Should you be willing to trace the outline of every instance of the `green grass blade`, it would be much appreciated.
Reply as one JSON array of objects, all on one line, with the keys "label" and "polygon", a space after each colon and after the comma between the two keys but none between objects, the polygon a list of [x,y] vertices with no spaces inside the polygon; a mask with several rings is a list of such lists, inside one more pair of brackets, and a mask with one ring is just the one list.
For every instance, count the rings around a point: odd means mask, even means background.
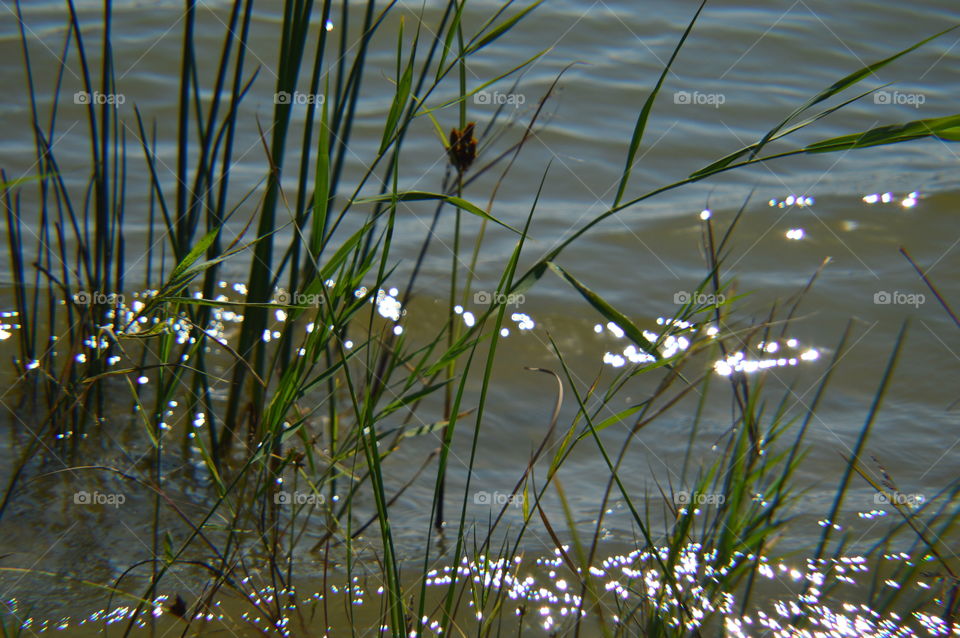
[{"label": "green grass blade", "polygon": [[515,15],[494,28],[488,33],[475,42],[471,42],[465,51],[464,55],[468,56],[490,44],[503,35],[512,28],[543,2],[543,0],[538,0]]},{"label": "green grass blade", "polygon": [[517,234],[522,234],[519,230],[497,219],[476,205],[461,197],[423,191],[407,191],[394,194],[390,193],[362,199],[354,201],[358,204],[364,204],[397,201],[404,202],[439,200],[486,220],[491,221]]},{"label": "green grass blade", "polygon": [[435,77],[435,82],[439,82],[443,75],[445,62],[452,48],[453,37],[459,32],[459,28],[463,12],[466,7],[467,2],[457,2],[458,8],[444,38],[441,56],[439,60]]},{"label": "green grass blade", "polygon": [[[410,97],[416,48],[418,43],[419,31],[412,45],[410,58],[398,82],[396,92],[387,117],[380,146],[379,153],[383,155],[393,138],[402,113]],[[403,47],[403,21],[401,18],[398,40],[398,63],[401,58],[399,57]]]},{"label": "green grass blade", "polygon": [[569,283],[599,312],[606,318],[621,328],[633,342],[659,362],[662,358],[656,348],[628,318],[575,278],[555,263],[547,262],[550,268]]},{"label": "green grass blade", "polygon": [[810,153],[820,153],[842,151],[873,146],[886,145],[930,137],[946,141],[960,141],[960,114],[950,116],[912,121],[906,123],[877,127],[863,132],[835,137],[806,146],[803,150]]},{"label": "green grass blade", "polygon": [[622,201],[646,127],[649,115],[662,86],[677,56],[685,43],[705,5],[707,0],[703,0],[698,8],[675,47],[670,58],[661,73],[656,84],[644,103],[635,125],[620,182],[614,202],[615,207]]},{"label": "green grass blade", "polygon": [[[317,152],[314,189],[312,226],[310,244],[310,259],[315,262],[319,257],[323,241],[330,198],[331,183],[330,168],[330,140],[329,117],[327,101],[325,99],[321,111],[321,118]],[[330,86],[326,85],[325,91],[329,91]]]},{"label": "green grass blade", "polygon": [[760,142],[755,153],[759,151],[780,129],[799,115],[815,105],[826,100],[860,81],[903,56],[917,49],[931,41],[957,28],[955,25],[920,41],[884,59],[862,67],[834,83],[811,98],[787,117],[778,125],[769,131]]}]

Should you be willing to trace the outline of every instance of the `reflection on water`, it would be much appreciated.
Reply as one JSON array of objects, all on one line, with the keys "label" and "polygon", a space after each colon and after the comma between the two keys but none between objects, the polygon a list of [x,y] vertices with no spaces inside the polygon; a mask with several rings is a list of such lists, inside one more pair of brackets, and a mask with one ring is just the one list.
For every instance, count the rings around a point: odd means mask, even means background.
[{"label": "reflection on water", "polygon": [[[0,341],[4,341],[8,339],[13,335],[13,331],[20,329],[20,325],[14,323],[2,322],[0,325]],[[8,311],[6,312],[0,312],[0,319],[12,319],[19,316],[16,311]]]},{"label": "reflection on water", "polygon": [[719,361],[714,364],[714,371],[721,376],[729,376],[735,372],[752,373],[776,367],[791,367],[796,366],[801,362],[813,362],[820,358],[819,351],[814,348],[801,349],[797,339],[787,339],[782,348],[779,342],[763,343],[758,344],[757,350],[771,354],[775,353],[781,355],[776,357],[752,358],[741,351],[736,352]]},{"label": "reflection on water", "polygon": [[[872,573],[864,556],[843,556],[800,564],[738,553],[723,561],[715,550],[691,543],[673,561],[667,548],[641,549],[610,556],[583,570],[569,568],[568,546],[531,561],[526,556],[465,558],[459,565],[434,569],[427,574],[426,586],[438,592],[452,584],[463,585],[471,623],[499,614],[491,601],[504,596],[508,611],[499,616],[545,635],[562,632],[576,622],[613,624],[617,631],[630,634],[644,614],[656,613],[679,631],[692,631],[721,621],[729,636],[908,636],[960,634],[960,625],[951,626],[933,614],[916,611],[902,617],[892,612],[883,615],[860,603],[837,596],[834,586],[861,587],[878,578],[884,589],[933,589],[937,583],[921,579],[907,584]],[[336,597],[342,606],[383,608],[384,587],[355,578],[346,585],[334,584],[301,583],[299,590],[276,590],[248,577],[238,584],[261,614],[222,601],[203,608],[200,619],[230,627],[290,635],[293,616],[317,618],[319,606]],[[794,337],[761,340],[712,364],[720,376],[816,362],[821,352]],[[644,337],[657,345],[664,358],[717,339],[723,331],[709,320],[700,324],[661,316],[654,321],[660,333],[643,329]],[[73,628],[95,628],[130,620],[137,606],[125,605],[99,610],[82,617],[51,619],[27,618],[22,627],[36,633]],[[211,310],[207,333],[223,344],[243,317],[234,308],[243,302],[225,292],[246,293],[243,284],[218,283],[222,292],[213,301],[224,304]],[[133,292],[129,306],[120,294],[108,315],[120,333],[137,334],[151,324],[142,314],[157,291]],[[750,603],[745,612],[736,592],[720,588],[733,570],[752,570],[771,585],[758,591],[788,591]],[[373,291],[358,287],[357,298],[368,296],[377,313],[396,327],[407,316],[395,287]],[[630,342],[618,352],[606,351],[603,362],[614,367],[654,362],[653,357]],[[174,599],[162,594],[149,601],[148,612],[135,626],[146,628],[151,616],[170,618]],[[628,334],[613,321],[592,326],[596,338],[625,340]],[[183,343],[192,338],[187,321],[173,318],[164,323]],[[110,344],[103,334],[86,339],[84,356],[96,356]],[[423,632],[408,635],[440,635],[440,614],[422,617]],[[274,317],[278,323],[287,320],[292,301],[279,291]],[[509,316],[519,331],[533,330],[537,325],[528,314],[516,312]],[[3,602],[15,618],[30,613],[14,598]],[[911,554],[904,552],[884,554],[885,561],[911,564]],[[885,509],[877,508],[857,514],[867,521],[889,515]],[[192,429],[204,428],[207,420],[203,412],[190,413]],[[168,429],[178,403],[171,400],[160,428]],[[476,321],[474,315],[459,305],[454,309],[468,326]],[[585,593],[583,578],[591,579],[600,602]],[[668,579],[664,577],[663,564],[675,565]],[[307,334],[319,329],[315,323],[305,324]],[[824,520],[819,524],[841,530],[840,525]],[[108,366],[120,363],[120,356],[110,356]],[[15,331],[15,323],[2,324]]]},{"label": "reflection on water", "polygon": [[868,204],[875,204],[880,203],[884,204],[897,203],[902,207],[907,209],[915,207],[920,196],[916,190],[900,198],[891,192],[867,194],[862,197],[862,201]]},{"label": "reflection on water", "polygon": [[[462,586],[467,610],[457,618],[457,626],[469,632],[469,624],[499,613],[497,622],[508,628],[513,622],[540,635],[558,635],[581,621],[587,629],[612,625],[618,634],[629,634],[654,613],[679,632],[692,632],[721,623],[727,636],[833,636],[894,637],[959,635],[960,624],[952,624],[926,611],[882,614],[857,601],[857,589],[878,581],[883,588],[928,590],[936,584],[925,576],[905,584],[872,572],[864,555],[853,555],[795,562],[736,552],[726,561],[715,551],[690,543],[672,561],[668,548],[639,549],[606,557],[585,570],[569,568],[569,545],[554,549],[552,554],[531,560],[523,556],[465,558],[457,565],[429,570],[424,585],[441,593],[452,585]],[[294,626],[309,617],[315,628],[323,617],[326,635],[339,635],[327,611],[365,607],[383,610],[385,591],[382,585],[356,577],[335,584],[279,590],[248,576],[237,584],[246,595],[245,607],[227,599],[211,603],[195,614],[197,621],[232,627],[231,631],[251,630],[285,636],[300,635]],[[122,605],[74,619],[44,620],[30,617],[21,626],[35,633],[79,627],[104,627],[130,619],[136,606]],[[750,570],[756,575],[751,603],[744,611],[740,594],[717,588],[735,570]],[[135,626],[145,629],[150,616],[184,615],[171,595],[156,596]],[[411,629],[409,636],[439,636],[442,630],[439,612],[421,616],[422,632]],[[883,554],[884,563],[912,565],[914,559],[906,552]],[[23,613],[16,598],[4,602],[12,613]],[[663,565],[673,565],[670,578],[664,578]],[[920,561],[932,561],[933,556],[923,556]],[[262,613],[248,611],[251,604]],[[335,621],[349,622],[341,615]]]},{"label": "reflection on water", "polygon": [[[784,340],[757,343],[757,352],[778,356],[772,357],[753,357],[743,351],[734,352],[713,364],[714,371],[721,376],[729,376],[735,373],[753,373],[776,367],[794,367],[803,362],[813,362],[819,359],[820,351],[812,347],[802,347],[799,339],[789,338]],[[720,331],[715,325],[709,324],[702,326],[686,321],[680,321],[670,318],[659,317],[656,322],[659,326],[670,326],[673,332],[663,336],[649,330],[643,330],[643,336],[652,343],[659,344],[658,353],[665,359],[691,348],[693,335],[701,331],[709,339],[715,339]],[[631,344],[622,349],[621,353],[606,351],[602,359],[604,364],[617,368],[625,366],[628,362],[636,364],[654,363],[657,359]],[[605,329],[616,339],[623,339],[626,335],[624,329],[612,322],[605,325],[595,324],[594,333],[603,334]]]},{"label": "reflection on water", "polygon": [[786,208],[795,206],[799,208],[810,207],[814,205],[815,201],[813,197],[805,196],[790,195],[782,200],[780,200],[773,198],[768,201],[769,207]]}]

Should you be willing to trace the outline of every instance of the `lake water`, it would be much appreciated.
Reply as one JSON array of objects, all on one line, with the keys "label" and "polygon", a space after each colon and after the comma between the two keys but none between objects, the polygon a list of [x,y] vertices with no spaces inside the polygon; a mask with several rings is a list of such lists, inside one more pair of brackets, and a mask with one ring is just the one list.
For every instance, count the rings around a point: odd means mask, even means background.
[{"label": "lake water", "polygon": [[[960,304],[960,226],[956,221],[960,192],[957,145],[928,140],[875,149],[784,159],[669,191],[604,221],[559,257],[558,262],[645,329],[654,329],[704,277],[701,210],[710,208],[712,222],[722,229],[750,196],[724,271],[746,297],[735,317],[740,329],[763,320],[774,301],[785,303],[803,287],[825,258],[831,258],[788,329],[792,352],[775,355],[800,362],[774,370],[767,389],[796,406],[808,405],[848,321],[854,324],[852,339],[812,427],[800,476],[807,487],[789,541],[804,546],[821,533],[816,521],[828,508],[846,455],[857,438],[901,323],[910,320],[909,338],[867,449],[894,476],[904,492],[933,495],[956,478],[960,449],[957,409],[960,350],[957,327],[900,253],[904,246],[954,307]],[[468,116],[483,126],[504,101],[517,137],[550,85],[563,73],[531,140],[499,190],[492,214],[514,225],[522,224],[547,163],[551,163],[526,252],[528,264],[612,203],[637,113],[693,12],[695,2],[552,0],[472,61],[467,86],[477,86],[546,48],[551,49],[524,73],[487,88],[486,99],[469,101]],[[669,74],[649,124],[627,196],[668,184],[760,137],[806,99],[845,75],[960,21],[956,2],[811,1],[710,2]],[[547,428],[556,393],[554,380],[523,367],[559,368],[547,336],[554,336],[574,374],[586,385],[602,370],[611,375],[626,346],[566,283],[548,275],[517,306],[536,326],[522,331],[514,321],[497,364],[473,478],[476,489],[509,492]],[[160,140],[175,140],[181,2],[114,2],[116,72],[129,143],[128,247],[145,240],[149,181],[135,137],[134,104],[157,126]],[[881,125],[955,113],[960,34],[950,33],[865,79],[862,90],[885,87],[770,148],[774,152]],[[280,2],[264,2],[254,16],[250,56],[263,64],[240,119],[248,125],[239,137],[233,194],[238,198],[266,172],[255,122],[271,117]],[[1,69],[0,164],[13,177],[32,171],[33,144],[17,23],[8,7],[0,24]],[[655,480],[678,482],[692,417],[684,406],[641,432],[629,457],[628,487],[656,493]],[[349,184],[376,150],[393,90],[395,46],[385,39],[374,48],[344,183]],[[65,31],[64,5],[57,0],[23,2],[38,88],[48,100]],[[443,219],[407,316],[429,323],[444,315],[453,224]],[[429,121],[412,128],[399,178],[406,188],[439,191],[447,160]],[[105,576],[126,563],[123,546],[132,542],[128,530],[71,537],[44,557],[53,566],[67,565],[81,556]],[[559,473],[576,521],[593,521],[608,470],[593,449],[575,456]],[[427,527],[433,484],[430,478],[415,482],[391,510],[400,551],[415,556]],[[84,112],[70,101],[63,108],[55,149],[66,183],[81,189],[88,178],[86,137],[69,133]],[[0,555],[38,539],[54,540],[67,526],[67,513],[21,512],[19,522],[0,522]],[[489,229],[473,290],[492,291],[515,239],[505,231]],[[401,260],[392,285],[403,286],[430,218],[407,211],[399,223],[394,254]],[[216,60],[227,1],[202,2],[198,56]],[[437,442],[417,439],[397,452],[387,465],[398,483],[405,481]],[[628,511],[615,508],[604,521],[611,548],[636,537]],[[469,436],[454,445],[449,493],[463,494]],[[728,428],[729,405],[709,408],[703,455]],[[860,480],[850,492],[852,509],[872,510],[874,490]],[[465,195],[484,205],[500,169],[471,185]],[[95,42],[99,2],[80,0],[80,15]],[[468,31],[500,3],[479,1],[464,14]],[[221,276],[228,281],[245,281],[248,261],[228,262]],[[64,95],[81,89],[74,55],[64,76]],[[411,25],[423,4],[403,1],[391,19],[404,14]],[[550,553],[551,539],[530,535],[527,551]],[[851,527],[854,542],[869,543],[873,522]],[[618,401],[639,401],[651,387],[637,382]],[[174,167],[176,147],[160,141],[161,161]],[[443,4],[427,0],[426,23],[436,23]],[[559,424],[568,426],[576,408],[568,393]],[[436,114],[445,129],[458,122],[455,108]],[[625,431],[609,428],[604,439],[618,446]],[[464,231],[469,243],[480,225],[467,219]],[[130,281],[142,276],[142,267],[132,260]],[[238,213],[237,233],[255,204]],[[483,305],[470,298],[465,309],[475,311]],[[283,182],[296,189],[295,169]],[[483,521],[489,508],[475,510]]]}]

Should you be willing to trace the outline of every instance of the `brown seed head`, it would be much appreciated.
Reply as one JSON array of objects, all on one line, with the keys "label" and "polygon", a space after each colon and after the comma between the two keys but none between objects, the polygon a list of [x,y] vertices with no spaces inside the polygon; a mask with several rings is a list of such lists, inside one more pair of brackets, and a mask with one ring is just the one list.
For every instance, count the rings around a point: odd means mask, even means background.
[{"label": "brown seed head", "polygon": [[475,122],[470,122],[461,130],[452,127],[450,134],[450,144],[448,150],[448,155],[452,165],[462,174],[466,172],[472,164],[476,157],[477,146],[477,142],[473,135],[475,126]]}]

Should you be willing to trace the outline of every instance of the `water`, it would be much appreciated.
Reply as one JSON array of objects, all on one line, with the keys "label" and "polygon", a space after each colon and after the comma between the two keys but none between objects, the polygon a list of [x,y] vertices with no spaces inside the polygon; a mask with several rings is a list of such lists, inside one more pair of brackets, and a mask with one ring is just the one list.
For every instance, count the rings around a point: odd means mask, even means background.
[{"label": "water", "polygon": [[[931,496],[955,479],[960,448],[956,432],[957,328],[898,251],[903,245],[953,305],[960,299],[958,238],[954,216],[960,196],[955,145],[926,140],[851,153],[797,157],[727,174],[654,197],[606,221],[565,251],[558,262],[645,329],[653,330],[695,287],[706,271],[700,248],[703,208],[711,209],[711,222],[723,228],[750,195],[725,271],[747,297],[737,318],[742,329],[763,318],[774,300],[785,302],[802,288],[827,256],[832,259],[797,311],[797,319],[771,359],[786,358],[768,382],[794,405],[807,406],[848,321],[854,320],[854,337],[811,428],[810,452],[798,475],[808,487],[788,537],[800,547],[817,538],[843,464],[862,425],[901,322],[912,322],[907,345],[868,447],[907,493]],[[475,86],[550,46],[550,50],[513,84],[509,78],[488,89],[489,102],[506,101],[518,137],[552,82],[564,72],[533,137],[498,193],[492,213],[511,224],[521,224],[547,162],[552,162],[532,229],[528,263],[612,203],[637,112],[695,8],[695,3],[556,1],[545,4],[515,32],[482,52],[471,65],[467,84]],[[711,3],[669,74],[651,120],[627,194],[632,197],[673,181],[758,138],[807,98],[867,62],[878,60],[958,21],[960,13],[952,2],[809,2]],[[520,330],[521,318],[509,323],[508,351],[497,363],[473,480],[489,493],[508,493],[547,429],[556,383],[523,367],[559,368],[546,336],[555,336],[571,369],[585,385],[602,369],[612,373],[627,347],[566,283],[548,275],[513,310],[528,317],[534,328]],[[132,247],[146,238],[147,176],[137,147],[133,104],[157,127],[159,140],[175,140],[180,31],[178,2],[115,2],[114,25],[118,83],[127,101],[121,109],[130,142],[127,242]],[[953,88],[959,37],[951,33],[868,78],[864,88],[893,84],[769,148],[778,151],[875,126],[949,114],[956,110]],[[0,163],[12,177],[31,171],[33,147],[16,20],[0,23],[0,52],[9,62],[0,73],[7,90],[0,99]],[[653,475],[677,481],[689,432],[688,405],[643,430],[631,454],[628,488],[654,491]],[[378,143],[392,90],[394,45],[385,40],[374,47],[345,183],[360,174]],[[38,85],[48,100],[65,29],[61,2],[30,0],[25,6]],[[267,118],[272,106],[278,10],[266,5],[255,13],[250,55],[264,65],[245,105],[241,121]],[[594,452],[575,455],[560,474],[575,521],[594,521],[607,469]],[[446,158],[426,119],[412,128],[400,178],[404,187],[438,191]],[[442,223],[422,275],[410,316],[432,317],[444,311],[452,225]],[[414,555],[422,542],[434,484],[420,479],[394,505],[394,530],[401,551]],[[88,552],[81,564],[111,574],[123,564],[130,533],[111,534],[111,557],[100,558],[101,537],[72,538],[46,558],[61,566]],[[67,133],[84,113],[70,99],[62,106],[56,150],[66,183],[82,189],[88,160],[83,138]],[[52,541],[70,527],[70,512],[20,513],[25,525],[5,533],[0,552],[24,548],[37,533]],[[261,143],[252,124],[239,136],[233,195],[236,199],[265,175]],[[403,286],[429,219],[425,208],[403,213],[394,251],[403,260],[391,285]],[[491,291],[515,240],[507,231],[493,229],[480,259],[475,290]],[[198,32],[201,58],[217,56],[225,2],[203,2]],[[400,482],[409,478],[436,441],[411,440],[386,465]],[[636,537],[628,512],[616,511],[605,519],[604,537],[612,544]],[[867,512],[875,506],[873,489],[855,480],[850,507]],[[725,432],[725,410],[710,414],[705,449]],[[499,169],[480,180],[466,195],[485,203]],[[496,106],[471,101],[468,115],[483,127]],[[222,276],[229,281],[245,280],[247,261],[228,262]],[[463,21],[472,26],[499,3],[477,2]],[[466,475],[454,461],[449,493],[463,493]],[[96,21],[99,2],[78,2],[82,22]],[[66,72],[63,93],[70,96],[82,86],[74,71]],[[162,164],[175,166],[175,147],[159,145]],[[568,425],[576,409],[568,395],[559,423]],[[641,399],[649,388],[639,383],[625,394],[626,401]],[[442,6],[435,0],[426,4],[427,22],[435,22]],[[437,115],[443,127],[453,126],[457,113],[452,108]],[[625,430],[614,426],[604,439],[618,446]],[[466,436],[454,446],[454,457],[467,458]],[[422,3],[401,2],[411,21]],[[483,303],[469,299],[464,311],[477,313]],[[872,527],[865,522],[859,542],[868,543]],[[142,277],[142,264],[133,261],[131,278]],[[471,219],[465,227],[468,238],[479,227]],[[293,170],[284,185],[297,186]]]},{"label": "water", "polygon": [[[567,545],[534,559],[481,557],[429,571],[425,577],[429,605],[442,605],[440,594],[454,581],[478,587],[466,596],[459,628],[477,631],[489,624],[489,617],[497,618],[496,607],[501,606],[499,625],[515,630],[550,635],[572,630],[577,615],[589,632],[615,631],[627,636],[643,627],[644,613],[661,613],[672,626],[680,626],[682,606],[696,614],[722,613],[724,636],[749,636],[758,631],[778,636],[808,635],[802,631],[876,638],[892,636],[947,635],[947,628],[939,618],[925,614],[916,615],[917,631],[906,629],[897,613],[881,614],[856,601],[854,584],[873,578],[861,556],[845,556],[806,565],[760,559],[757,574],[763,602],[748,614],[736,614],[737,596],[724,594],[711,603],[702,586],[692,586],[680,596],[663,595],[663,580],[656,575],[654,552],[634,548],[611,554],[589,570],[598,590],[588,593],[574,583],[581,576],[567,569],[564,558],[571,548]],[[278,589],[253,576],[242,580],[252,593],[245,600],[227,599],[197,613],[196,625],[207,631],[224,629],[237,635],[271,628],[284,635],[297,635],[311,626],[326,626],[331,617],[347,616],[355,626],[375,626],[383,607],[384,589],[377,581],[355,575],[346,584],[321,587],[317,591]],[[93,635],[97,627],[122,627],[130,617],[133,607],[124,605],[92,612],[86,617],[52,621],[28,619],[29,631],[70,630],[70,635]],[[699,545],[685,548],[674,573],[680,579],[715,575]],[[161,632],[178,630],[180,620],[165,612],[177,598],[161,594],[147,607],[153,618],[136,623],[142,629],[152,624]],[[841,590],[851,600],[836,611],[819,603],[826,589]],[[439,635],[440,623],[427,614],[421,620],[425,635]],[[684,625],[690,632],[720,628],[696,619]],[[910,563],[906,555],[886,554],[883,559],[890,564]],[[900,586],[890,578],[882,586],[893,591]],[[921,578],[918,582],[926,589],[937,584]],[[797,613],[806,612],[805,624],[798,624]],[[496,593],[491,597],[476,596],[476,591]]]}]

